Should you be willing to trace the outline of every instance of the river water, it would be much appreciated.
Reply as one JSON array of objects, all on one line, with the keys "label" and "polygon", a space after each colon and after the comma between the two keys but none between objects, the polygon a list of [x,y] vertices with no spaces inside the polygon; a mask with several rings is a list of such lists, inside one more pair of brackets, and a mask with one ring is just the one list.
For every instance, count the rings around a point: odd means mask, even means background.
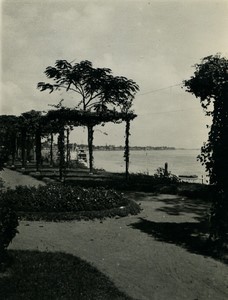
[{"label": "river water", "polygon": [[[130,162],[129,169],[130,173],[145,173],[150,175],[154,174],[159,167],[164,167],[165,163],[168,162],[168,170],[173,174],[178,175],[196,175],[199,177],[194,182],[202,182],[206,183],[207,178],[206,173],[204,168],[197,159],[197,157],[200,153],[200,150],[151,150],[147,151],[141,150],[143,151],[130,151]],[[125,172],[125,164],[123,155],[123,151],[94,151],[94,164],[96,168],[101,168],[107,171],[114,172]]]}]

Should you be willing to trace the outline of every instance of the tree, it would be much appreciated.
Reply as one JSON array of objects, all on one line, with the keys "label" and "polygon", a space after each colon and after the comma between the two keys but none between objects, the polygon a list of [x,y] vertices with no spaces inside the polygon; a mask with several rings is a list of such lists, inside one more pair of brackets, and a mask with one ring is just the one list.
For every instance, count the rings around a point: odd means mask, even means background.
[{"label": "tree", "polygon": [[228,237],[228,60],[218,54],[213,56],[209,56],[202,59],[200,64],[196,64],[194,75],[188,80],[184,81],[184,84],[188,91],[200,99],[201,105],[207,115],[212,117],[212,125],[208,126],[210,129],[207,142],[203,146],[201,149],[200,161],[205,165],[210,177],[210,183],[213,187],[213,203],[211,213],[211,238],[224,242]]},{"label": "tree", "polygon": [[[18,117],[19,122],[19,128],[21,132],[21,139],[22,161],[22,166],[25,167],[25,160],[29,159],[30,153],[35,145],[36,163],[36,170],[39,171],[39,169],[42,164],[42,144],[41,142],[42,138],[47,136],[51,133],[58,132],[58,127],[50,121],[46,119],[44,114],[40,111],[31,110],[27,112],[23,113]],[[27,149],[27,155],[25,154]]]},{"label": "tree", "polygon": [[[22,145],[22,166],[25,167],[25,160],[29,159],[30,154],[31,150],[35,144],[36,162],[36,170],[39,171],[39,168],[41,164],[42,159],[41,150],[41,140],[43,133],[44,135],[44,130],[42,124],[42,112],[33,110],[20,114],[22,115],[19,117],[20,121]],[[25,153],[25,149],[27,149],[27,156]]]},{"label": "tree", "polygon": [[11,155],[11,162],[13,166],[14,164],[16,155],[17,141],[18,121],[18,117],[17,117],[13,115],[1,115],[0,118],[0,135],[1,137],[0,142],[0,146],[1,150],[0,159],[2,163],[8,161],[8,160]]},{"label": "tree", "polygon": [[[111,70],[107,68],[93,68],[92,63],[88,60],[73,64],[65,60],[57,60],[54,67],[50,66],[46,68],[45,73],[48,78],[53,80],[53,83],[39,82],[37,86],[41,91],[50,90],[50,94],[55,90],[59,90],[72,91],[81,96],[76,106],[77,109],[81,109],[83,111],[93,111],[101,113],[104,113],[108,110],[117,110],[121,112],[128,112],[132,104],[132,102],[136,93],[139,89],[138,85],[133,80],[120,76],[113,76]],[[92,153],[93,131],[93,125],[89,124],[87,125],[88,131],[88,140],[90,164],[90,169],[92,172],[93,164],[92,166],[93,157]]]}]

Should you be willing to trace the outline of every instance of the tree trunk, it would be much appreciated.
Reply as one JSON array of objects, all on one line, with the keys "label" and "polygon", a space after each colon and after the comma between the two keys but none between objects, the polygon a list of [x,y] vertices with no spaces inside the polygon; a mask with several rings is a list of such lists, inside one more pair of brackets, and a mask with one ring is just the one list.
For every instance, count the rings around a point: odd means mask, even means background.
[{"label": "tree trunk", "polygon": [[19,139],[17,134],[16,133],[15,146],[15,159],[18,160],[19,160],[19,148],[18,141]]},{"label": "tree trunk", "polygon": [[89,170],[91,174],[93,171],[93,132],[94,132],[92,124],[87,126],[88,130],[88,140],[89,156]]},{"label": "tree trunk", "polygon": [[126,121],[125,134],[125,149],[124,153],[125,163],[125,174],[127,181],[129,177],[129,144],[130,128],[130,120],[128,120]]},{"label": "tree trunk", "polygon": [[63,180],[64,171],[65,167],[65,150],[64,133],[64,126],[59,132],[58,140],[58,144],[59,160],[59,172],[60,180]]},{"label": "tree trunk", "polygon": [[21,156],[22,164],[22,168],[25,168],[26,166],[26,138],[27,134],[26,133],[26,129],[23,128],[21,131]]},{"label": "tree trunk", "polygon": [[39,129],[38,129],[35,134],[36,151],[36,170],[38,173],[41,163],[41,156],[42,158],[41,151],[41,133]]},{"label": "tree trunk", "polygon": [[11,151],[12,157],[12,166],[14,166],[15,162],[16,153],[17,141],[17,137],[16,133],[17,132],[13,133],[12,140],[12,153]]},{"label": "tree trunk", "polygon": [[31,134],[27,134],[26,145],[26,161],[28,161],[29,163],[30,159],[31,145]]},{"label": "tree trunk", "polygon": [[66,156],[67,162],[67,166],[69,169],[70,158],[70,154],[69,139],[69,128],[67,128],[67,149],[66,149],[67,151]]},{"label": "tree trunk", "polygon": [[50,148],[50,166],[53,166],[53,133],[51,133]]}]

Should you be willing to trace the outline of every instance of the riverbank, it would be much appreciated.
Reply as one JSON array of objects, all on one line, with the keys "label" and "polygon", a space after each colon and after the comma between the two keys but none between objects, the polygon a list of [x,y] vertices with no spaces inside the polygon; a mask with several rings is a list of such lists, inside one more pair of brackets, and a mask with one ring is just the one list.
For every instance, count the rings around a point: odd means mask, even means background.
[{"label": "riverbank", "polygon": [[[207,203],[211,202],[211,193],[210,186],[198,183],[184,182],[180,182],[178,178],[174,176],[170,176],[167,178],[161,175],[156,175],[152,176],[144,174],[130,174],[127,181],[124,173],[113,173],[102,170],[96,170],[91,174],[87,168],[79,169],[81,168],[72,168],[66,170],[63,180],[64,184],[75,186],[79,185],[86,188],[89,187],[97,187],[101,186],[114,189],[121,191],[134,191],[173,194],[191,197],[192,198],[199,198],[204,199]],[[28,164],[26,169],[22,170],[20,165],[16,165],[12,171],[9,167],[5,169],[5,175],[6,186],[10,187],[13,186],[20,185],[23,177],[29,186],[30,184],[41,185],[52,182],[59,182],[59,172],[58,168],[55,168],[45,165],[37,173],[34,164]]]}]

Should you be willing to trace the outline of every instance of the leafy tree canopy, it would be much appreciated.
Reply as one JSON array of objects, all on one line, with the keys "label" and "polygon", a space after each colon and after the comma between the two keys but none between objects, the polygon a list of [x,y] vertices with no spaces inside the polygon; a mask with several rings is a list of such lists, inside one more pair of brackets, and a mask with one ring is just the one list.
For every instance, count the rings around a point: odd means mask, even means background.
[{"label": "leafy tree canopy", "polygon": [[212,234],[215,238],[219,238],[221,241],[228,240],[228,60],[218,54],[213,56],[209,56],[202,59],[201,63],[195,65],[195,71],[193,76],[188,80],[184,81],[184,84],[188,91],[200,99],[201,104],[207,115],[212,116],[212,124],[209,131],[208,140],[201,149],[201,156],[199,157],[202,163],[205,164],[207,170],[210,176],[210,182],[214,187],[213,205],[211,214]]},{"label": "leafy tree canopy", "polygon": [[39,82],[37,86],[41,91],[50,90],[50,94],[55,90],[63,89],[67,91],[73,91],[80,95],[81,99],[76,107],[83,110],[100,111],[105,111],[109,108],[118,108],[122,111],[128,111],[132,105],[132,101],[136,93],[139,89],[138,85],[133,80],[120,76],[113,76],[111,70],[107,68],[94,68],[91,62],[86,60],[79,63],[72,64],[65,60],[57,60],[54,67],[50,66],[46,68],[45,73],[47,77],[53,80],[53,83],[49,83]]},{"label": "leafy tree canopy", "polygon": [[227,160],[228,146],[228,60],[218,54],[209,56],[202,59],[201,63],[194,65],[196,69],[193,76],[188,80],[184,81],[187,91],[193,94],[198,98],[200,98],[201,104],[207,115],[212,115],[212,125],[210,129],[208,140],[202,148],[202,153],[200,158],[202,163],[206,165],[207,172],[209,171],[211,183],[215,184],[227,181],[228,159]]},{"label": "leafy tree canopy", "polygon": [[[196,69],[193,76],[189,80],[185,80],[184,84],[187,89],[187,91],[193,94],[198,98],[200,98],[201,104],[204,109],[208,109],[212,101],[221,99],[225,93],[227,96],[228,86],[228,61],[226,58],[222,57],[219,54],[208,56],[202,59],[200,64],[196,64],[194,67]],[[213,112],[208,111],[207,114],[213,114]]]},{"label": "leafy tree canopy", "polygon": [[228,60],[225,58],[218,55],[203,58],[200,64],[195,65],[196,69],[193,76],[188,80],[184,81],[187,91],[193,94],[198,98],[200,98],[201,104],[206,114],[212,116],[212,123],[209,134],[208,140],[202,148],[200,159],[202,163],[206,165],[206,168],[209,172],[211,183],[214,184],[221,183],[221,181],[228,180],[226,175],[228,166],[227,152],[228,150],[228,78]]}]

